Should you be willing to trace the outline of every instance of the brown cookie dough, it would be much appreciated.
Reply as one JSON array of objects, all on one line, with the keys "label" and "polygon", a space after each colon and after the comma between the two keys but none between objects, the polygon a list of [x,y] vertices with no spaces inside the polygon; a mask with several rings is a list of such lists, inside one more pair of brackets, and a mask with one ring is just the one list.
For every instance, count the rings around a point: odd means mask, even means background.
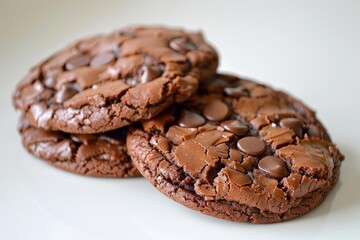
[{"label": "brown cookie dough", "polygon": [[62,132],[47,131],[31,126],[26,118],[22,117],[19,123],[19,129],[22,139],[23,146],[36,157],[43,159],[53,165],[64,170],[76,173],[90,176],[107,177],[128,177],[141,176],[132,163],[130,158],[127,154],[125,143],[125,129],[120,129],[108,132],[102,134],[84,135],[69,134]]},{"label": "brown cookie dough", "polygon": [[271,223],[285,221],[305,214],[320,204],[338,180],[341,161],[345,158],[331,141],[325,129],[316,118],[315,113],[299,101],[284,93],[254,82],[240,79],[227,75],[219,75],[202,85],[197,96],[182,104],[175,106],[151,120],[146,120],[136,126],[132,126],[127,137],[128,152],[141,174],[149,180],[157,189],[170,198],[188,207],[208,215],[229,220],[256,223]]},{"label": "brown cookie dough", "polygon": [[75,42],[32,68],[17,87],[13,97],[14,106],[23,112],[33,126],[47,130],[62,131],[72,133],[97,133],[116,129],[142,119],[148,119],[159,113],[174,102],[181,102],[192,96],[196,91],[199,82],[215,74],[218,63],[218,57],[216,52],[204,39],[201,33],[191,33],[178,29],[159,27],[134,27],[121,30],[105,35],[100,35]]}]

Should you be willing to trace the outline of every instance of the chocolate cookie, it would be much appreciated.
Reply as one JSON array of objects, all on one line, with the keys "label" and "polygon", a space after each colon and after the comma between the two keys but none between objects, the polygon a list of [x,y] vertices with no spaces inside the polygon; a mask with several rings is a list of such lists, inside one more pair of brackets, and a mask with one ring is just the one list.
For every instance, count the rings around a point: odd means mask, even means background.
[{"label": "chocolate cookie", "polygon": [[144,121],[137,126],[131,127],[127,137],[128,152],[141,174],[149,180],[157,189],[170,198],[188,207],[212,216],[229,220],[256,223],[269,223],[285,221],[303,215],[320,204],[332,187],[338,180],[341,161],[345,158],[331,141],[325,129],[317,119],[314,112],[287,94],[257,83],[225,75],[219,75],[201,86],[198,94],[187,102],[170,109],[151,120]]},{"label": "chocolate cookie", "polygon": [[75,42],[34,67],[29,72],[18,86],[13,97],[15,107],[22,110],[33,126],[47,130],[58,130],[71,133],[97,133],[112,130],[142,119],[148,119],[159,113],[174,102],[182,102],[194,94],[200,81],[214,75],[218,64],[218,56],[214,49],[206,43],[201,33],[189,33],[182,30],[150,27],[137,27],[116,31],[107,35],[100,35]]},{"label": "chocolate cookie", "polygon": [[22,142],[25,148],[31,153],[37,157],[45,160],[51,164],[62,169],[72,172],[91,176],[108,177],[126,177],[141,176],[132,163],[130,157],[127,155],[125,143],[125,134],[126,129],[120,129],[101,134],[87,135],[68,134],[63,132],[48,131],[31,126],[26,118],[22,117],[19,123],[19,131],[22,137]]}]

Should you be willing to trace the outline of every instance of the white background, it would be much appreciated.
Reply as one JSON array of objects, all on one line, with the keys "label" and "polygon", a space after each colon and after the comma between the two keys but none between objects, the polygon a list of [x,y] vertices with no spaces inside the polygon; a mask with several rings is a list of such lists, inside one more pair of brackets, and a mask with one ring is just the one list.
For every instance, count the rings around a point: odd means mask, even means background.
[{"label": "white background", "polygon": [[[358,239],[360,232],[360,114],[359,110],[360,98],[360,1],[179,1],[32,1],[0,0],[0,7],[0,204],[0,239],[227,239],[340,239]],[[78,38],[96,33],[109,31],[132,23],[159,23],[186,27],[192,29],[202,29],[221,54],[221,69],[250,77],[289,92],[302,99],[316,110],[320,118],[324,122],[336,143],[346,156],[341,172],[340,182],[322,205],[308,215],[286,223],[266,225],[255,225],[229,222],[202,215],[173,202],[162,195],[143,179],[104,179],[84,177],[58,170],[31,156],[22,148],[16,128],[19,113],[15,112],[11,104],[11,95],[16,84],[31,66],[67,43]]]}]

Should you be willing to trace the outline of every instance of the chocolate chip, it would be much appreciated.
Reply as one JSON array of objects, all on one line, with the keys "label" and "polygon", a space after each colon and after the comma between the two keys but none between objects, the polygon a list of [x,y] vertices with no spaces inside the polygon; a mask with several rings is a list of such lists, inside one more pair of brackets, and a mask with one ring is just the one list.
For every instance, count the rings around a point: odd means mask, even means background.
[{"label": "chocolate chip", "polygon": [[55,78],[53,77],[48,77],[43,81],[45,86],[49,88],[55,88],[56,82]]},{"label": "chocolate chip", "polygon": [[44,86],[43,85],[40,81],[36,81],[33,85],[33,87],[36,92],[40,92],[44,90]]},{"label": "chocolate chip", "polygon": [[248,127],[244,124],[237,120],[229,120],[222,122],[221,125],[224,129],[235,134],[239,136],[244,136],[246,135],[248,131]]},{"label": "chocolate chip", "polygon": [[204,107],[203,112],[204,116],[209,120],[214,121],[221,121],[226,119],[229,117],[230,113],[228,106],[223,102],[222,101],[217,99],[209,103]]},{"label": "chocolate chip", "polygon": [[299,138],[302,138],[303,136],[303,132],[302,123],[299,119],[295,118],[285,118],[281,120],[279,124],[282,127],[286,127],[292,129]]},{"label": "chocolate chip", "polygon": [[163,71],[160,65],[155,65],[153,66],[142,66],[140,70],[140,80],[139,78],[140,83],[144,83],[149,82],[161,76]]},{"label": "chocolate chip", "polygon": [[307,131],[308,135],[311,137],[327,140],[325,141],[331,141],[330,137],[329,136],[326,132],[323,132],[321,128],[313,124],[310,124]]},{"label": "chocolate chip", "polygon": [[189,141],[185,141],[175,148],[174,154],[177,165],[183,168],[186,173],[193,177],[198,177],[199,174],[206,164],[204,160],[202,160],[206,157],[205,150],[205,149],[196,142],[193,140],[187,140]]},{"label": "chocolate chip", "polygon": [[55,102],[60,103],[62,103],[74,96],[74,95],[78,93],[78,91],[71,86],[69,85],[63,85],[60,91],[57,92],[55,96]]},{"label": "chocolate chip", "polygon": [[224,88],[225,95],[226,94],[230,96],[236,97],[245,96],[249,96],[249,93],[247,89],[242,86],[237,86],[239,87],[228,87]]},{"label": "chocolate chip", "polygon": [[224,172],[228,177],[230,181],[234,183],[238,186],[240,187],[242,186],[251,184],[252,182],[249,177],[242,173],[237,171],[230,168],[226,168],[225,167]]},{"label": "chocolate chip", "polygon": [[182,127],[188,128],[192,128],[200,126],[204,124],[205,123],[205,119],[200,115],[194,112],[183,110],[180,115],[178,121],[178,125]]},{"label": "chocolate chip", "polygon": [[184,38],[176,38],[171,41],[169,45],[170,45],[170,47],[176,51],[181,52],[185,52],[193,50],[197,49],[196,48],[196,46],[191,42],[188,39]]},{"label": "chocolate chip", "polygon": [[312,124],[310,124],[307,131],[308,135],[311,137],[321,138],[322,135],[320,130],[316,125]]},{"label": "chocolate chip", "polygon": [[274,156],[266,156],[260,160],[258,164],[258,168],[271,176],[275,178],[280,179],[289,175],[289,171],[284,161],[278,157]]},{"label": "chocolate chip", "polygon": [[111,52],[104,52],[106,53],[102,53],[95,56],[91,59],[90,64],[91,67],[100,67],[110,63],[114,61],[115,59],[115,55]]},{"label": "chocolate chip", "polygon": [[250,155],[261,155],[265,150],[265,143],[261,140],[256,137],[244,137],[237,142],[237,145],[238,149]]},{"label": "chocolate chip", "polygon": [[68,71],[81,67],[86,66],[88,65],[90,61],[90,57],[86,55],[82,55],[71,58],[67,61],[65,65],[66,70],[70,70]]}]

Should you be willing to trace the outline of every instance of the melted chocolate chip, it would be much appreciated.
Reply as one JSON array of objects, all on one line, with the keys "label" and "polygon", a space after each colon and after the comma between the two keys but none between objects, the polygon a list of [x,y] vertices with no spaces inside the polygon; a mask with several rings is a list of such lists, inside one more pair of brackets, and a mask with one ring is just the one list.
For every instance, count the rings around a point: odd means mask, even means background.
[{"label": "melted chocolate chip", "polygon": [[[190,176],[194,177],[199,175],[199,174],[206,164],[203,160],[206,156],[204,148],[196,142],[192,140],[189,140],[184,142],[176,148],[174,152],[175,160],[179,166],[183,168],[185,172],[189,173]],[[191,149],[191,151],[188,150]]]},{"label": "melted chocolate chip", "polygon": [[261,140],[256,137],[244,137],[237,142],[237,145],[238,149],[250,155],[261,155],[265,150],[265,143]]},{"label": "melted chocolate chip", "polygon": [[173,40],[169,44],[171,48],[179,52],[185,52],[193,50],[197,49],[196,48],[196,46],[191,42],[188,39],[184,38],[177,38]]},{"label": "melted chocolate chip", "polygon": [[204,116],[209,120],[214,121],[221,121],[226,119],[229,117],[230,113],[228,106],[223,102],[222,101],[217,99],[211,102],[204,107],[203,112]]},{"label": "melted chocolate chip", "polygon": [[163,72],[162,69],[163,68],[159,65],[155,65],[153,66],[142,66],[140,70],[140,77],[139,81],[140,83],[144,83],[149,82],[161,76]]},{"label": "melted chocolate chip", "polygon": [[284,161],[278,157],[274,156],[266,156],[259,161],[258,168],[271,176],[275,178],[280,179],[289,175],[290,173]]},{"label": "melted chocolate chip", "polygon": [[229,120],[222,122],[221,125],[224,129],[235,134],[239,136],[244,136],[246,135],[248,131],[248,127],[244,124],[237,120]]},{"label": "melted chocolate chip", "polygon": [[242,86],[237,86],[239,87],[228,87],[224,88],[224,92],[229,96],[237,97],[244,96],[249,96],[249,93],[246,88]]},{"label": "melted chocolate chip", "polygon": [[82,55],[71,58],[67,61],[65,65],[66,70],[73,70],[77,68],[87,66],[90,62],[90,57],[86,55]]},{"label": "melted chocolate chip", "polygon": [[205,123],[205,119],[200,115],[194,112],[183,110],[180,115],[178,121],[178,125],[182,127],[189,128],[199,127]]},{"label": "melted chocolate chip", "polygon": [[286,127],[292,129],[299,138],[302,138],[303,136],[303,132],[302,123],[299,119],[295,118],[283,118],[279,123],[280,126],[282,127]]},{"label": "melted chocolate chip", "polygon": [[102,53],[95,56],[91,59],[90,64],[91,67],[100,67],[110,63],[114,61],[115,59],[115,55],[111,52],[104,52],[106,53]]},{"label": "melted chocolate chip", "polygon": [[71,86],[69,85],[63,85],[60,91],[57,92],[55,96],[55,102],[60,103],[62,103],[74,96],[74,95],[78,93],[78,91]]},{"label": "melted chocolate chip", "polygon": [[216,146],[210,146],[208,150],[208,156],[212,157],[213,158],[225,158],[229,157],[229,147],[225,144],[223,143]]}]

